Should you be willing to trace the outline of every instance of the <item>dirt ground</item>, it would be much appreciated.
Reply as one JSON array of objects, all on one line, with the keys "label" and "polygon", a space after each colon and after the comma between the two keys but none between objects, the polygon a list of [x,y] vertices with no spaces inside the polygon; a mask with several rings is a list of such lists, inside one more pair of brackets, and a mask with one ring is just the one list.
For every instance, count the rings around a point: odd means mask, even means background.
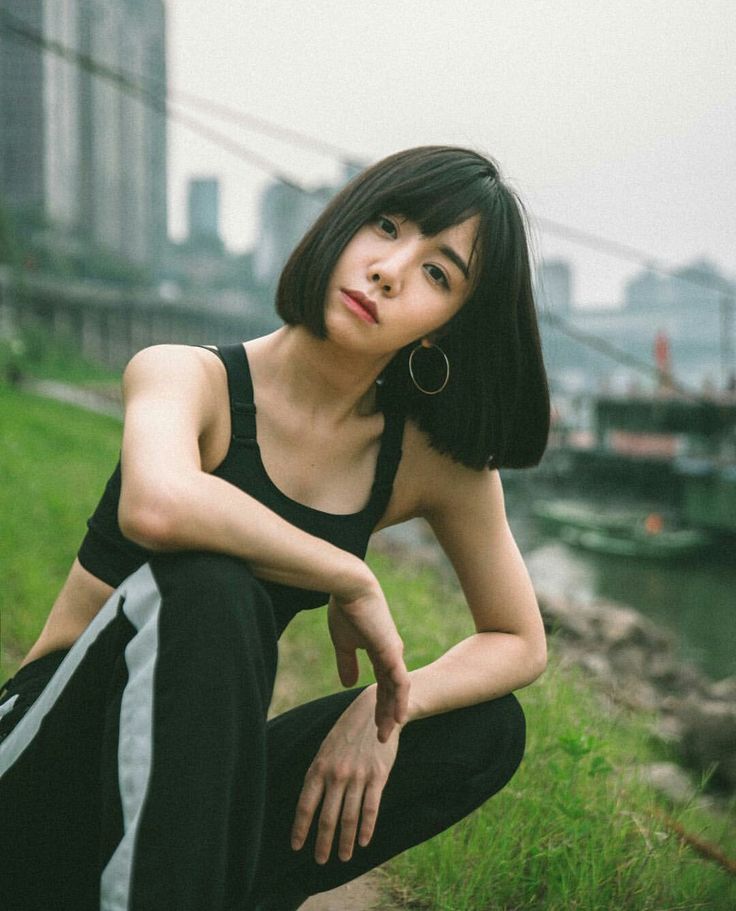
[{"label": "dirt ground", "polygon": [[[322,893],[312,897],[302,905],[300,911],[378,911],[382,896],[380,885],[381,877],[379,873],[372,871],[355,880],[327,893]],[[388,911],[385,896],[380,907]]]}]

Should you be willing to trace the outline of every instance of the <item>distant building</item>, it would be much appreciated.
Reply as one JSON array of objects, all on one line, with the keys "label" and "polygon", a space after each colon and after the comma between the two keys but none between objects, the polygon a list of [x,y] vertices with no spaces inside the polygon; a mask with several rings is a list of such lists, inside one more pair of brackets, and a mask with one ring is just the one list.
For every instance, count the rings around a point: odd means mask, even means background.
[{"label": "distant building", "polygon": [[326,185],[310,191],[304,192],[282,183],[272,183],[265,191],[261,201],[259,225],[259,235],[254,252],[254,276],[264,285],[273,285],[292,251],[306,231],[314,222],[330,200],[342,186],[355,176],[363,167],[357,163],[345,162],[338,186]]},{"label": "distant building", "polygon": [[624,305],[626,309],[639,311],[652,310],[657,310],[670,303],[670,297],[671,287],[666,278],[648,269],[640,272],[624,284]]},{"label": "distant building", "polygon": [[[71,231],[138,264],[158,263],[167,237],[166,190],[166,124],[164,114],[72,62],[0,33],[0,120],[3,126],[0,142],[0,195],[11,207],[27,214],[36,214],[63,231]],[[162,0],[5,0],[4,9],[45,37],[142,82],[164,95],[166,86],[165,11]]]},{"label": "distant building", "polygon": [[194,178],[189,181],[188,190],[188,209],[189,243],[195,245],[208,245],[222,247],[219,228],[219,180],[215,178]]},{"label": "distant building", "polygon": [[[567,338],[553,326],[541,325],[546,342],[547,364],[553,379],[575,375],[578,386],[593,388],[598,379],[606,378],[611,388],[621,391],[638,383],[654,389],[659,384],[662,371],[693,389],[700,389],[708,377],[720,388],[725,388],[731,370],[735,370],[733,329],[727,315],[736,309],[734,302],[736,289],[711,262],[695,261],[669,274],[660,274],[651,269],[642,270],[627,282],[624,293],[625,305],[617,310],[576,309],[567,318],[571,325],[595,339],[604,349],[600,351],[573,338]],[[637,370],[633,363],[626,363],[624,355],[636,359],[649,369]],[[610,356],[603,354],[606,345],[611,345]],[[731,300],[730,310],[723,303]],[[663,350],[666,337],[666,359]]]},{"label": "distant building", "polygon": [[705,259],[696,260],[669,274],[660,274],[648,269],[642,270],[626,283],[624,294],[625,309],[643,312],[665,311],[681,313],[687,311],[693,314],[706,310],[710,312],[718,303],[723,293],[734,294],[734,285],[725,278],[716,265]]},{"label": "distant building", "polygon": [[537,302],[543,308],[556,313],[568,313],[572,308],[572,266],[567,260],[544,260],[539,264],[536,274],[536,284]]},{"label": "distant building", "polygon": [[261,200],[259,224],[259,235],[254,254],[255,276],[264,284],[270,284],[274,282],[300,238],[316,219],[334,193],[334,188],[322,187],[306,193],[282,183],[275,183],[267,187]]},{"label": "distant building", "polygon": [[727,281],[715,264],[706,259],[700,259],[688,264],[675,272],[670,279],[672,290],[672,300],[674,305],[678,307],[694,307],[701,306],[710,308],[718,305],[723,294],[728,293],[733,294],[735,289],[733,284]]}]

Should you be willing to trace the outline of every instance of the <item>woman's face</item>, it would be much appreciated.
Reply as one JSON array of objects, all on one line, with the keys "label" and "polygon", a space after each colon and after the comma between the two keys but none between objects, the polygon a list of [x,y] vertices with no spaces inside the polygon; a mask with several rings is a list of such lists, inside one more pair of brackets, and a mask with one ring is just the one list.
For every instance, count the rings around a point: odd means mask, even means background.
[{"label": "woman's face", "polygon": [[336,343],[362,348],[366,353],[385,354],[395,352],[410,342],[422,339],[448,322],[462,306],[470,289],[469,262],[478,226],[478,215],[432,236],[424,236],[416,223],[389,213],[379,216],[358,230],[339,257],[329,283],[325,311],[325,321],[329,339]]}]

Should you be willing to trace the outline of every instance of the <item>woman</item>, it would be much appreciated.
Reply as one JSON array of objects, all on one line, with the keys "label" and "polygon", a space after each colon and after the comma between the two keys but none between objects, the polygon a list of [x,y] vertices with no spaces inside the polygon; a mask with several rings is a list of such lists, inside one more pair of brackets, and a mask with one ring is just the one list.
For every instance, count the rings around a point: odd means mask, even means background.
[{"label": "woman", "polygon": [[[505,785],[522,759],[524,718],[511,691],[536,679],[545,663],[544,634],[533,590],[505,517],[499,467],[536,465],[547,441],[549,401],[532,296],[526,238],[520,206],[491,161],[463,148],[425,147],[395,154],[364,172],[338,195],[295,250],[281,276],[276,305],[285,325],[267,337],[221,348],[158,346],[140,351],[125,368],[123,452],[44,630],[0,700],[0,806],[3,812],[0,882],[12,908],[102,909],[296,909],[307,896],[347,881],[451,825]],[[457,571],[477,631],[426,667],[406,672],[401,642],[380,585],[362,559],[371,532],[419,516],[426,518]],[[351,687],[357,680],[356,648],[368,651],[377,683],[344,691],[265,721],[275,671],[277,637],[296,611],[325,603],[341,682]]]}]

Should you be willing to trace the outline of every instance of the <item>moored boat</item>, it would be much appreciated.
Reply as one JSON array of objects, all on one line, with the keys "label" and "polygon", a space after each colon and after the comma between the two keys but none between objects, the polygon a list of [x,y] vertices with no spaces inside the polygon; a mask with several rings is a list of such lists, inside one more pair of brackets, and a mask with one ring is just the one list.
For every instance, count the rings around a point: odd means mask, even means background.
[{"label": "moored boat", "polygon": [[627,532],[602,529],[584,529],[568,526],[560,529],[560,538],[568,544],[596,552],[610,555],[662,560],[679,559],[701,553],[707,548],[710,542],[710,536],[705,532],[695,529],[681,529],[651,533],[636,526]]}]

